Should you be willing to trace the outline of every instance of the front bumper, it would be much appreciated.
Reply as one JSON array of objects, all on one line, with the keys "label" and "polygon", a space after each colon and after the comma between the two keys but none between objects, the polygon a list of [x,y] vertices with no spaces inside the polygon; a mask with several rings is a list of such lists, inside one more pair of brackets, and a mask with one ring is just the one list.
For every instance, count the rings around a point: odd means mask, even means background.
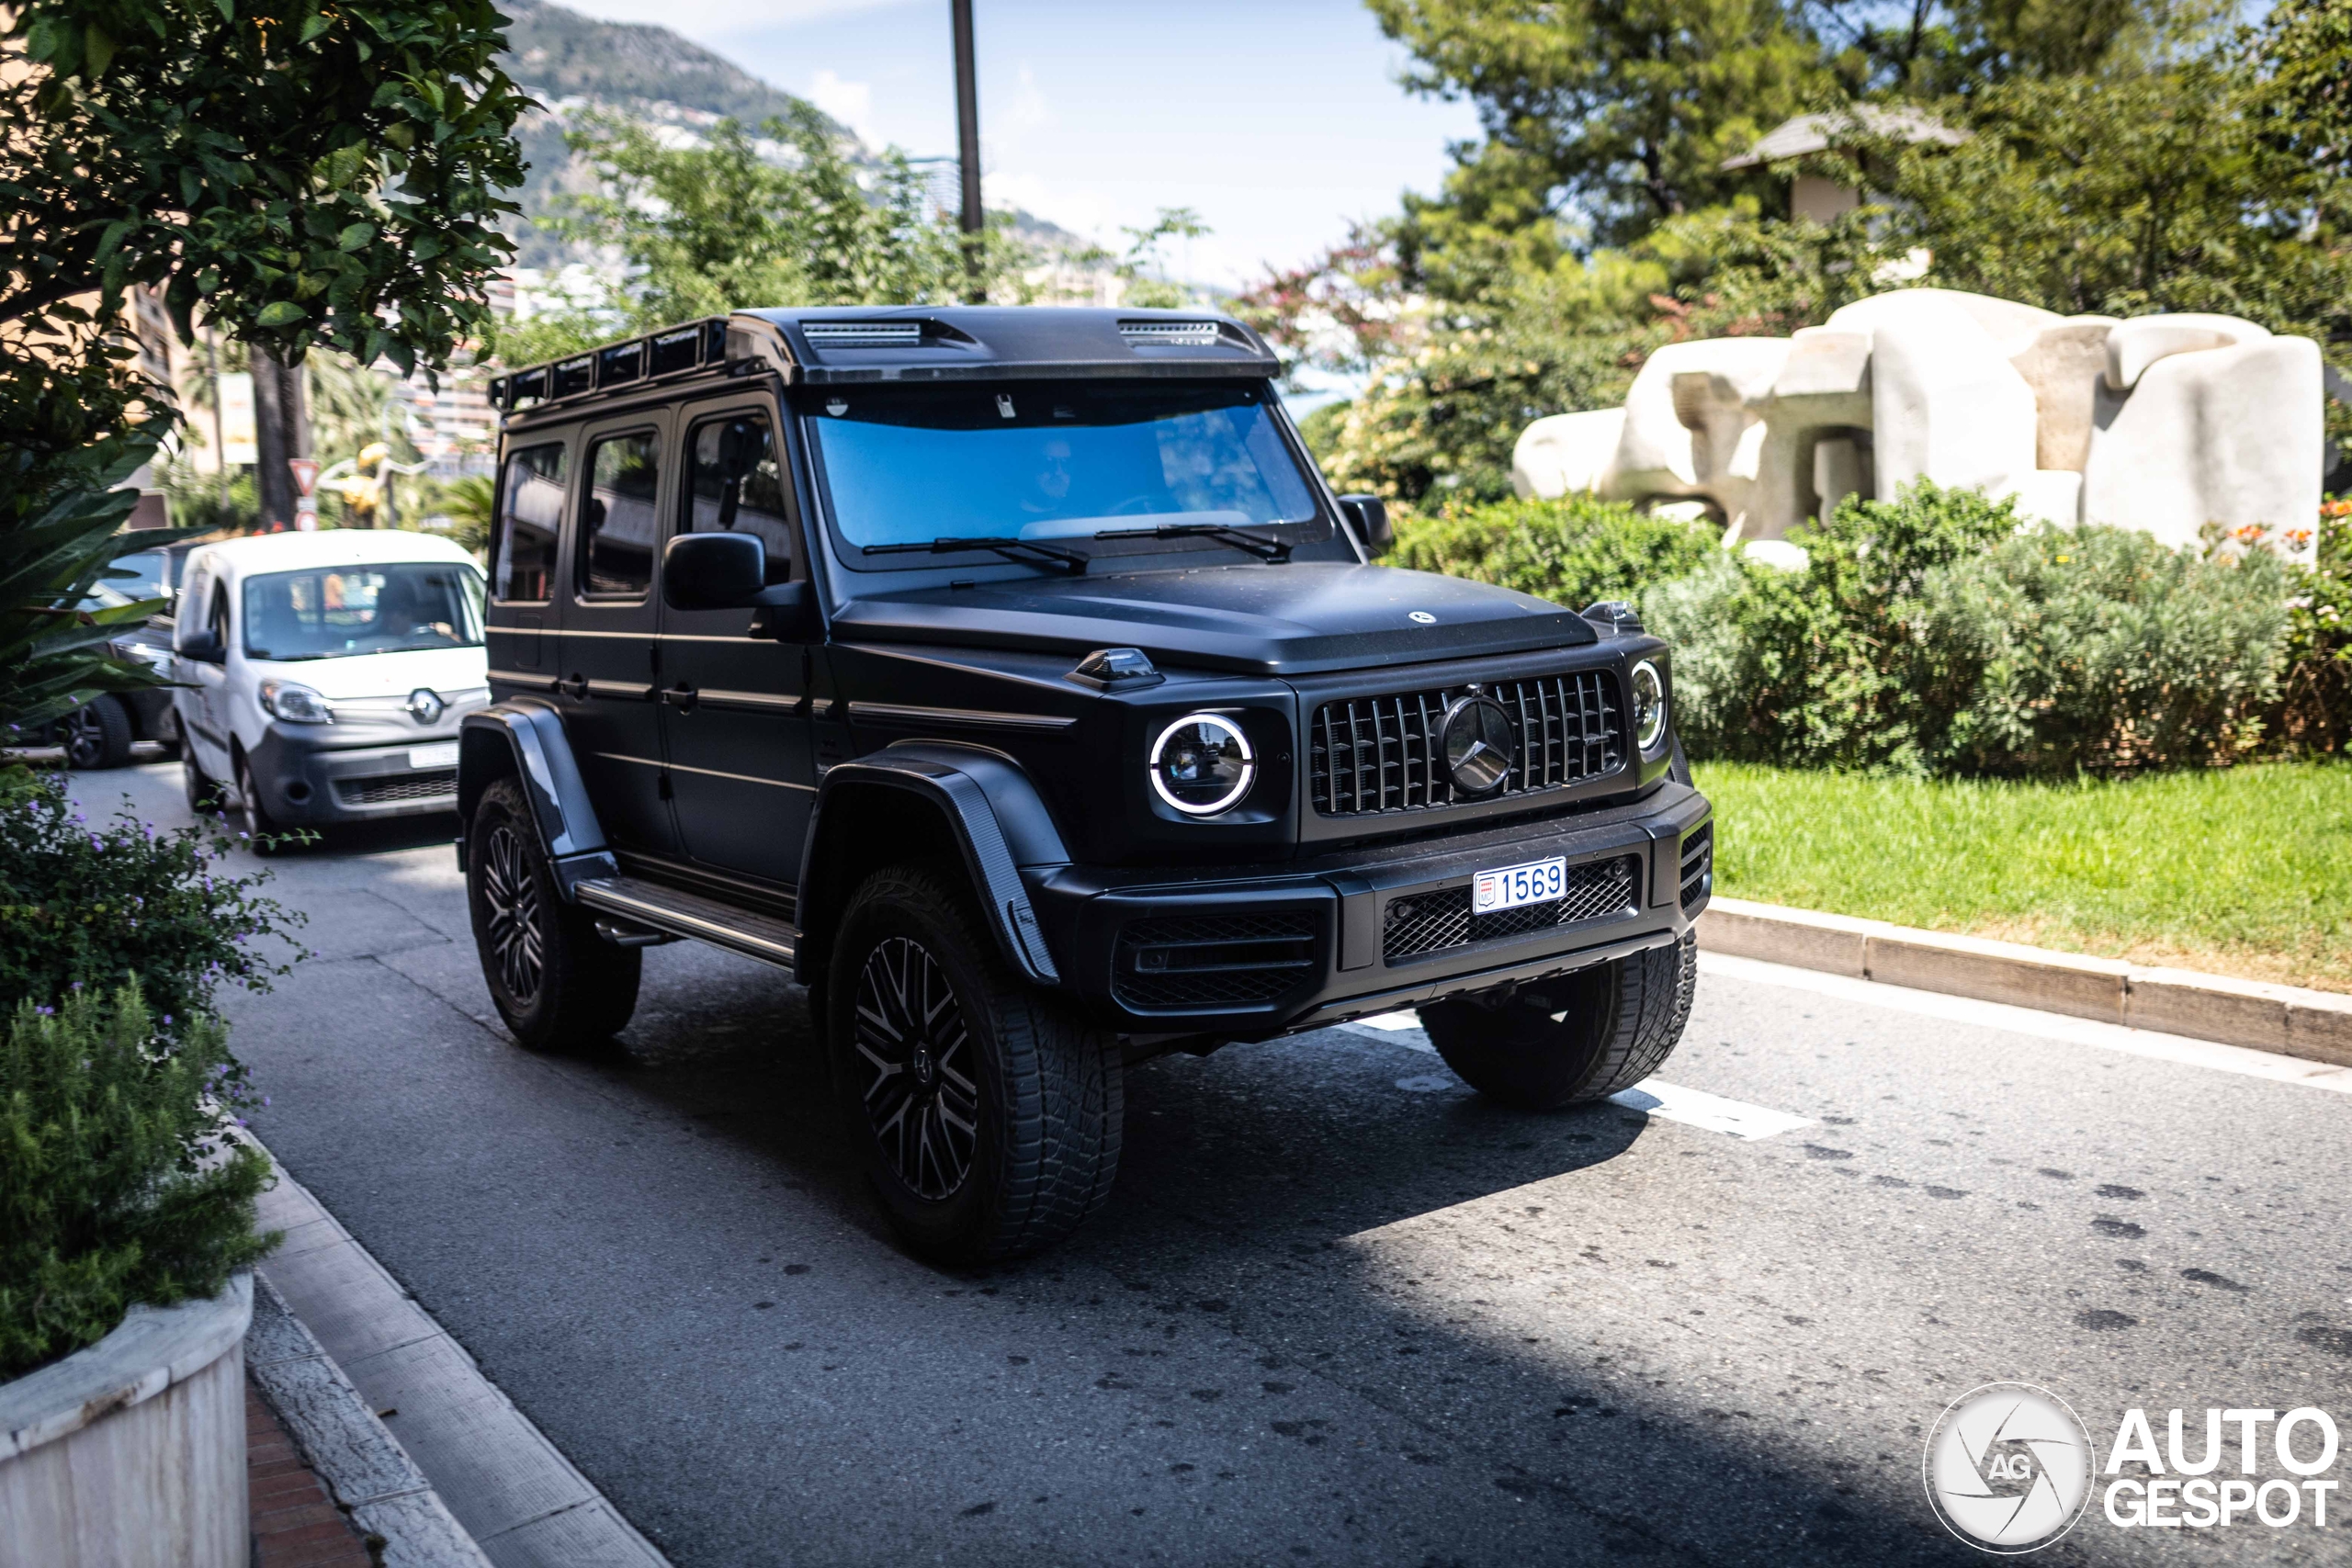
[{"label": "front bumper", "polygon": [[[1266,1038],[1576,969],[1680,939],[1712,892],[1712,808],[1696,790],[1669,780],[1635,803],[1568,816],[1520,820],[1476,832],[1368,847],[1285,864],[1185,874],[1160,869],[1113,874],[1069,866],[1028,876],[1030,895],[1067,983],[1102,1021],[1130,1034]],[[1558,856],[1566,862],[1569,896],[1554,905],[1473,918],[1468,889],[1477,872]]]},{"label": "front bumper", "polygon": [[[273,722],[249,755],[256,786],[271,817],[290,826],[335,824],[457,810],[457,728],[449,722],[392,745],[326,746],[317,743],[332,727],[293,727]],[[438,760],[430,748],[447,753],[446,761]]]}]

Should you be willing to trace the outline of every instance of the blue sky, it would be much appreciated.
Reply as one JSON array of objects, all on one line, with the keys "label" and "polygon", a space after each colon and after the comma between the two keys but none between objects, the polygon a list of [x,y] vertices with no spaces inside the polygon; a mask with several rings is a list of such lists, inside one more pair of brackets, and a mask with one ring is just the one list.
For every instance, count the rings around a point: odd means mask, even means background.
[{"label": "blue sky", "polygon": [[[1108,244],[1122,244],[1119,227],[1147,225],[1160,207],[1191,206],[1214,231],[1166,254],[1173,273],[1227,286],[1307,258],[1343,235],[1349,220],[1392,212],[1402,189],[1434,190],[1447,165],[1445,144],[1477,131],[1471,107],[1409,96],[1395,84],[1403,58],[1356,0],[975,0],[985,179],[991,202],[1009,201]],[[784,88],[811,98],[877,145],[895,143],[918,155],[953,153],[955,132],[949,3],[936,0],[560,0],[592,17],[664,24]]]}]

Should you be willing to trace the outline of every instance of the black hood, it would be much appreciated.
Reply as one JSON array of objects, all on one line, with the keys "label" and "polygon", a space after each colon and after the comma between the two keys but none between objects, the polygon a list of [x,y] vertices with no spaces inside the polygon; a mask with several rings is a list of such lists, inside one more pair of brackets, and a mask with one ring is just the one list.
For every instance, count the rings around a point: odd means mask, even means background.
[{"label": "black hood", "polygon": [[1103,647],[1138,647],[1161,664],[1266,675],[1290,675],[1591,644],[1598,634],[1579,615],[1528,594],[1473,581],[1368,565],[1298,562],[1052,578],[1014,579],[856,599],[834,618],[835,638],[858,642],[922,642],[1082,652]]}]

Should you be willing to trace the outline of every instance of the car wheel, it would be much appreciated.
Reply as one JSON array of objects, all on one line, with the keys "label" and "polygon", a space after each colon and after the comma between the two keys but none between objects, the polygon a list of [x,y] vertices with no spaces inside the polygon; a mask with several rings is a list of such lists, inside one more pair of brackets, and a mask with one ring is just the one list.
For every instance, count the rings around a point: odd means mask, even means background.
[{"label": "car wheel", "polygon": [[509,777],[491,784],[477,807],[468,840],[467,872],[469,909],[478,952],[493,1003],[518,1043],[535,1051],[582,1046],[605,1041],[628,1023],[636,1007],[641,977],[642,950],[616,946],[596,936],[592,916],[563,899],[518,783]]},{"label": "car wheel", "polygon": [[67,765],[77,772],[119,768],[130,760],[134,735],[130,716],[118,698],[103,694],[68,715],[60,724]]},{"label": "car wheel", "polygon": [[1088,1024],[1012,972],[956,883],[930,869],[893,868],[872,874],[853,896],[834,939],[826,986],[828,1035],[844,1115],[895,1229],[913,1253],[938,1263],[964,1267],[1032,1253],[1063,1238],[1105,1203],[1114,1178],[1122,1136],[1123,1072],[1115,1038]]},{"label": "car wheel", "polygon": [[186,745],[175,711],[166,706],[156,723],[153,739],[164,749],[167,756],[178,756],[184,751]]},{"label": "car wheel", "polygon": [[1519,1109],[1545,1111],[1601,1099],[1635,1085],[1657,1070],[1678,1043],[1689,1019],[1696,977],[1695,933],[1687,933],[1678,943],[1648,950],[1565,976],[1520,987],[1505,996],[1458,998],[1422,1007],[1419,1014],[1433,1046],[1458,1076],[1484,1096]]},{"label": "car wheel", "polygon": [[193,746],[184,746],[181,756],[185,794],[188,809],[193,814],[199,816],[210,814],[219,808],[218,785],[202,769],[197,760]]},{"label": "car wheel", "polygon": [[235,760],[238,818],[243,833],[254,853],[262,856],[275,855],[285,847],[286,829],[271,816],[263,801],[249,759],[238,756]]}]

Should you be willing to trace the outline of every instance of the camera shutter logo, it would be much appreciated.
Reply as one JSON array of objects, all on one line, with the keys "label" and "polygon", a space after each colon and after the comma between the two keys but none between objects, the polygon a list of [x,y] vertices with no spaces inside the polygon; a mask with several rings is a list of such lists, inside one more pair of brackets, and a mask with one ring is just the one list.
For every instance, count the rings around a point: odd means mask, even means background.
[{"label": "camera shutter logo", "polygon": [[1928,1437],[1924,1463],[1925,1488],[1939,1520],[1962,1540],[1995,1554],[2020,1554],[2040,1550],[2062,1538],[2080,1517],[2090,1497],[2095,1455],[2087,1433],[2069,1406],[2045,1390],[2018,1382],[1996,1382],[1971,1391],[1946,1410]]}]

